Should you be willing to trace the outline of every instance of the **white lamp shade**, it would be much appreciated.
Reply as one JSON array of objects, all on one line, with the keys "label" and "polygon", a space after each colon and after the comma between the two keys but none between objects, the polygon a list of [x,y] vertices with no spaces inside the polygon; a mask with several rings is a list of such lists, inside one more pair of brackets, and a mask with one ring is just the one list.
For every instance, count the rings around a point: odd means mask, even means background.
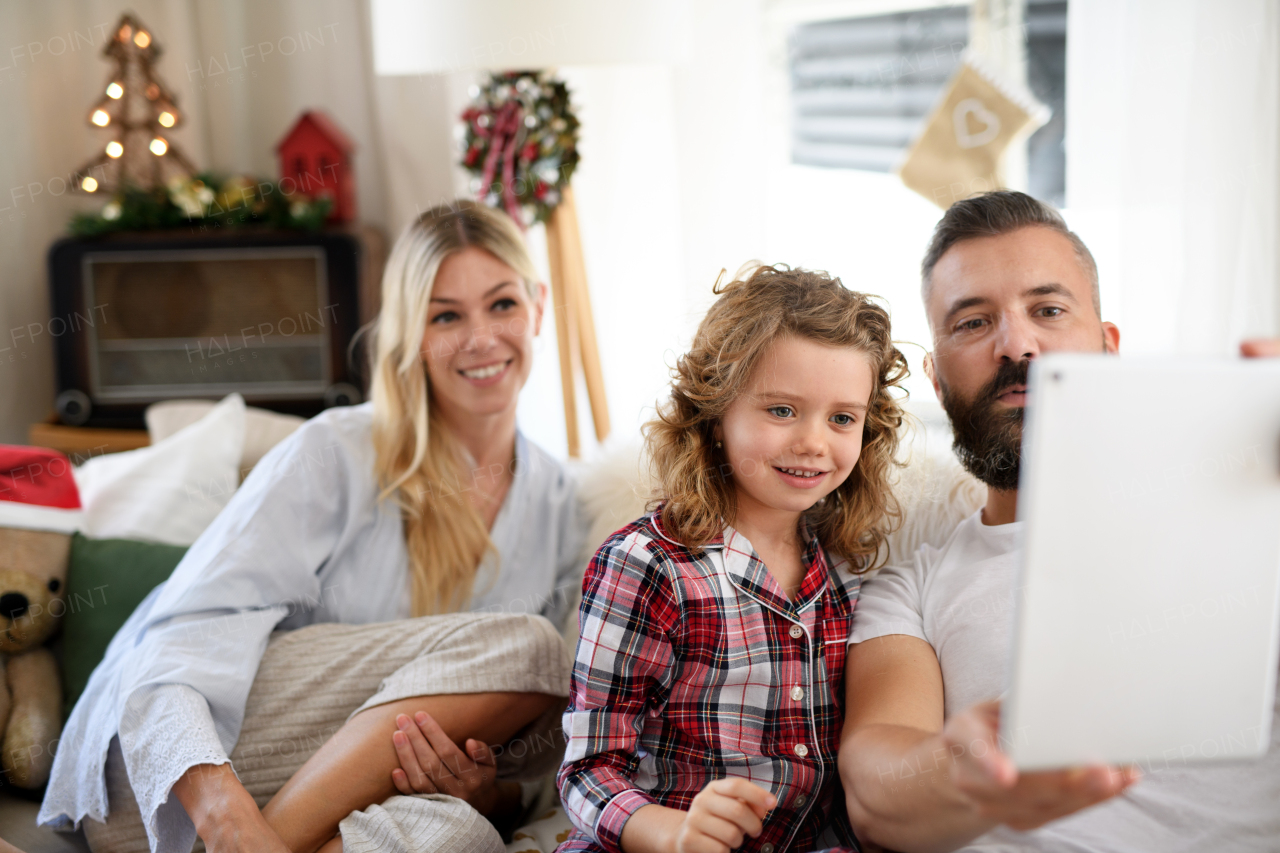
[{"label": "white lamp shade", "polygon": [[471,70],[541,69],[550,67],[613,64],[660,64],[678,62],[686,56],[688,33],[688,3],[683,0],[372,0],[372,14],[375,70],[378,75],[410,75]]}]

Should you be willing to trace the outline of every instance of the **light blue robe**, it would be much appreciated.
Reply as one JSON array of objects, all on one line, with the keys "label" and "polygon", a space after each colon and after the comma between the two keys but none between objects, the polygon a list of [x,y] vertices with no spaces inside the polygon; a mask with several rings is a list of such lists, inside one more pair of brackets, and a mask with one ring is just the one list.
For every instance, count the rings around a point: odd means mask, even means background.
[{"label": "light blue robe", "polygon": [[[271,632],[324,622],[368,624],[410,616],[408,561],[400,512],[392,501],[378,502],[371,434],[372,404],[327,410],[268,452],[166,581],[144,600],[113,640],[66,724],[38,822],[66,828],[87,816],[102,821],[108,812],[103,763],[112,738],[118,733],[145,824],[158,827],[161,851],[195,835],[176,798],[164,806],[172,786],[190,765],[224,762],[238,739],[248,694]],[[578,561],[586,526],[566,467],[517,434],[515,477],[490,533],[499,557],[481,565],[470,606],[473,611],[542,614],[560,628],[580,586],[583,567]],[[163,762],[128,762],[130,748],[141,745]]]}]

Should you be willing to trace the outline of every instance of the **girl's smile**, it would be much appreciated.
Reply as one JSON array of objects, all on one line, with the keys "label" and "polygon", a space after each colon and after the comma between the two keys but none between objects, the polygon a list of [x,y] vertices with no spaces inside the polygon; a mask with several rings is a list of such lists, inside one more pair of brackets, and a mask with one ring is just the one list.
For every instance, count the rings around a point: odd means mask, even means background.
[{"label": "girl's smile", "polygon": [[784,483],[797,488],[810,489],[818,487],[829,472],[808,468],[785,467],[772,466]]}]

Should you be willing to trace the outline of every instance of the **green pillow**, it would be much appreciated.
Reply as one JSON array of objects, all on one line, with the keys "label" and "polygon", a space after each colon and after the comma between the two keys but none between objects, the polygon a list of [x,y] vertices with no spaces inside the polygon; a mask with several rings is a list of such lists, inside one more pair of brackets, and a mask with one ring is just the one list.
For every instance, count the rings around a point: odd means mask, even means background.
[{"label": "green pillow", "polygon": [[64,696],[64,717],[69,715],[113,637],[151,590],[167,579],[187,551],[186,547],[119,539],[93,539],[75,533],[72,540],[68,567],[66,607],[62,629],[62,676]]}]

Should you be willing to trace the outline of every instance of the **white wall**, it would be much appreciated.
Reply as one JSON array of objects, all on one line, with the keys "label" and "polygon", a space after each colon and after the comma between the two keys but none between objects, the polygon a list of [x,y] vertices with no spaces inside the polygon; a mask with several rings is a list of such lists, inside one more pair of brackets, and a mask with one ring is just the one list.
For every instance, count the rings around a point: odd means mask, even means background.
[{"label": "white wall", "polygon": [[1277,292],[1277,131],[1280,120],[1280,17],[1275,0],[1072,0],[1069,8],[1067,106],[1067,194],[1073,222],[1098,257],[1105,314],[1120,325],[1122,352],[1229,355],[1244,336],[1274,336],[1280,329],[1280,299]]},{"label": "white wall", "polygon": [[[318,107],[328,111],[354,140],[359,216],[375,224],[388,224],[385,188],[391,183],[381,159],[365,10],[362,0],[286,0],[267,4],[240,0],[214,3],[181,3],[170,0],[138,0],[129,5],[164,50],[155,68],[175,93],[186,120],[171,136],[198,166],[271,178],[278,174],[274,146],[303,109]],[[28,425],[51,413],[55,387],[52,343],[48,334],[23,334],[49,328],[50,312],[44,260],[49,246],[63,234],[72,212],[100,207],[106,199],[71,195],[64,183],[71,172],[99,152],[107,136],[87,123],[88,112],[101,96],[112,66],[100,55],[108,33],[112,32],[124,8],[113,0],[62,0],[56,3],[0,3],[0,203],[0,442],[25,443]]]},{"label": "white wall", "polygon": [[[785,48],[787,22],[761,0],[692,0],[688,58],[677,66],[562,68],[582,119],[582,160],[575,186],[616,439],[631,440],[665,390],[670,370],[709,302],[715,277],[752,259],[828,269],[851,286],[880,294],[892,304],[901,337],[923,341],[914,270],[936,212],[888,176],[799,168],[788,165]],[[157,69],[175,90],[188,123],[173,135],[197,164],[229,172],[276,175],[274,144],[304,108],[326,109],[355,140],[359,215],[394,235],[421,210],[466,192],[466,177],[457,166],[453,130],[473,74],[374,78],[365,0],[192,3],[140,0],[133,8],[165,49]],[[0,129],[0,207],[0,279],[0,335],[49,321],[43,255],[73,212],[103,203],[64,193],[23,194],[29,182],[45,186],[93,155],[103,136],[83,120],[109,70],[97,53],[120,8],[97,0],[70,3],[0,5],[0,28],[13,44],[43,43],[74,30],[93,33],[94,47],[56,56],[0,55],[0,114],[15,117]],[[52,347],[46,337],[0,350],[0,441],[24,441],[27,424],[49,414],[54,390]],[[528,434],[561,455],[565,446],[553,323],[540,340],[535,372],[522,399],[521,421]],[[300,51],[289,43],[301,33],[322,34],[325,44]],[[540,227],[528,233],[534,255],[545,271],[545,246]],[[581,435],[592,435],[584,396],[580,393]]]},{"label": "white wall", "polygon": [[[898,337],[913,367],[912,394],[930,418],[937,409],[919,363],[927,345],[927,326],[919,300],[918,264],[939,211],[892,176],[792,166],[789,162],[785,35],[788,24],[758,0],[697,0],[692,5],[691,58],[673,67],[562,68],[582,120],[582,164],[575,179],[588,269],[616,439],[629,441],[665,392],[669,368],[684,349],[712,297],[711,287],[722,268],[731,273],[750,260],[829,270],[851,287],[882,296],[891,308]],[[521,404],[524,429],[551,448],[563,450],[562,416],[544,403],[559,392],[553,346],[548,346]],[[582,436],[591,436],[584,403],[580,403]]]},{"label": "white wall", "polygon": [[[692,0],[689,59],[671,67],[562,68],[582,119],[582,163],[575,179],[590,283],[617,441],[632,439],[665,388],[668,372],[706,308],[717,273],[753,259],[827,269],[852,287],[885,297],[898,335],[912,364],[915,405],[936,413],[919,365],[928,334],[918,299],[918,262],[939,212],[887,175],[795,167],[788,164],[785,35],[789,21],[825,4],[838,13],[886,10],[888,0]],[[1274,146],[1275,28],[1275,0],[1240,0],[1229,16],[1207,0],[1073,0],[1070,37],[1069,220],[1093,247],[1102,267],[1104,311],[1124,324],[1126,350],[1227,349],[1240,334],[1276,330]],[[158,68],[176,90],[191,123],[177,138],[198,162],[229,170],[275,175],[273,145],[299,111],[325,108],[356,138],[360,215],[394,234],[418,212],[466,190],[451,133],[473,75],[373,78],[364,0],[197,3],[140,0],[133,6],[167,50]],[[0,283],[0,373],[0,441],[22,441],[28,423],[49,413],[53,394],[52,352],[46,341],[12,343],[9,329],[48,322],[44,253],[75,208],[94,203],[46,191],[31,199],[28,184],[45,186],[89,157],[101,140],[83,121],[107,74],[97,46],[57,57],[0,52],[0,114],[12,117],[0,131]],[[115,23],[119,7],[95,0],[54,4],[0,4],[0,28],[16,46]],[[554,452],[565,450],[553,328],[546,328],[520,413],[524,429]],[[326,26],[329,42],[309,52],[252,58],[242,75],[208,75],[209,60]],[[545,270],[545,248],[540,229],[532,229],[529,244]],[[592,435],[584,395],[580,395],[581,435]],[[1180,67],[1192,60],[1202,80]]]}]

